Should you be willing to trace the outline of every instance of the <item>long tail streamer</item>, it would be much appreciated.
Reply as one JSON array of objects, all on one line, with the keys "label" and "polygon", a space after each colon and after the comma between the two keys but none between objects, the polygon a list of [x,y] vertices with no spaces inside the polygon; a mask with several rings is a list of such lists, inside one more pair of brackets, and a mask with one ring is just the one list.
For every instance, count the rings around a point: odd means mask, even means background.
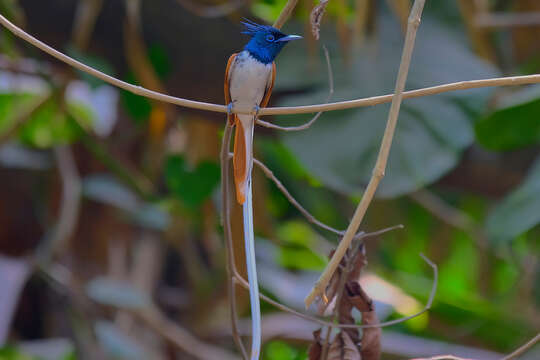
[{"label": "long tail streamer", "polygon": [[247,183],[246,200],[243,205],[243,219],[246,259],[249,285],[250,302],[251,306],[252,328],[251,360],[255,360],[259,359],[261,344],[261,318],[259,296],[259,291],[256,266],[254,240],[252,194],[251,176],[250,175]]}]

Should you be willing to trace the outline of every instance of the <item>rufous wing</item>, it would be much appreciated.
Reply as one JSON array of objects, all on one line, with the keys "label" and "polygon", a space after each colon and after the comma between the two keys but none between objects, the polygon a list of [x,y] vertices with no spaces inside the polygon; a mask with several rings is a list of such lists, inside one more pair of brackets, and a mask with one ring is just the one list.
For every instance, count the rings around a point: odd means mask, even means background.
[{"label": "rufous wing", "polygon": [[276,65],[274,61],[272,64],[272,71],[269,77],[265,93],[260,105],[261,108],[265,107],[268,105],[272,92],[274,85],[276,74]]},{"label": "rufous wing", "polygon": [[[230,77],[231,73],[230,72],[235,59],[237,55],[237,53],[235,53],[230,56],[227,64],[225,74],[224,85],[225,105],[227,106],[231,103],[230,88]],[[234,122],[235,114],[228,114],[228,120],[232,125]]]}]

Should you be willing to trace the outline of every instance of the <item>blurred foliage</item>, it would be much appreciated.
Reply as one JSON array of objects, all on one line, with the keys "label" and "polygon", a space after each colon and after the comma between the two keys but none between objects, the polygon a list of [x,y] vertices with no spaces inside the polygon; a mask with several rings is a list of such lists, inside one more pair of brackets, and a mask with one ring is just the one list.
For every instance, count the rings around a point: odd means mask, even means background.
[{"label": "blurred foliage", "polygon": [[165,176],[167,184],[172,193],[182,201],[182,203],[191,208],[197,208],[201,206],[205,200],[207,200],[219,182],[220,178],[220,172],[219,165],[214,162],[206,161],[201,162],[194,168],[190,168],[182,156],[174,155],[168,157],[165,167]]},{"label": "blurred foliage", "polygon": [[510,241],[520,235],[536,226],[540,221],[540,199],[537,194],[540,194],[540,157],[532,167],[523,183],[513,191],[506,197],[492,210],[487,219],[486,226],[491,239],[496,242],[505,241]]},{"label": "blurred foliage", "polygon": [[[0,60],[0,136],[7,138],[0,148],[2,205],[0,209],[0,244],[2,252],[31,254],[38,239],[24,239],[50,230],[61,206],[62,178],[53,147],[69,144],[81,179],[83,201],[76,231],[58,257],[62,277],[64,267],[73,273],[74,296],[45,275],[47,286],[30,283],[20,299],[22,314],[16,316],[10,342],[59,335],[77,338],[76,345],[95,339],[109,359],[151,359],[154,349],[163,347],[152,330],[133,327],[133,319],[114,309],[138,310],[155,303],[172,319],[207,341],[232,350],[232,341],[222,335],[228,323],[222,232],[219,211],[218,132],[221,118],[174,108],[162,112],[168,123],[163,137],[148,141],[148,120],[157,107],[155,102],[122,90],[113,90],[120,100],[106,105],[71,99],[66,89],[79,78],[89,84],[88,98],[104,83],[85,74],[65,68],[15,41],[10,32],[0,32],[0,49],[13,66],[33,59],[34,74],[20,74]],[[366,232],[404,223],[404,228],[367,241],[368,269],[382,289],[375,302],[381,322],[417,312],[428,298],[432,283],[432,271],[418,254],[423,252],[439,266],[438,292],[432,309],[421,317],[388,329],[424,339],[507,352],[519,345],[538,328],[540,297],[540,199],[540,89],[538,85],[454,92],[404,101],[386,175],[362,227]],[[330,50],[335,86],[332,102],[386,94],[393,90],[403,42],[400,16],[388,1],[373,1],[365,28],[358,28],[357,6],[364,2],[329,2],[318,44],[308,35],[310,2],[301,2],[284,31],[301,33],[307,40],[286,47],[277,61],[278,71],[273,100],[282,106],[323,102],[328,94],[326,67],[319,46],[325,44]],[[325,113],[309,130],[293,134],[257,130],[255,152],[293,195],[317,219],[339,230],[345,229],[372,171],[390,106],[380,106]],[[236,38],[238,14],[229,15],[228,19],[200,19],[182,7],[163,9],[161,2],[144,2],[141,39],[147,48],[142,53],[169,93],[221,104],[223,56],[237,49],[244,37]],[[306,222],[271,181],[255,176],[255,216],[263,293],[300,308],[306,294],[339,238]],[[487,40],[497,58],[489,63],[473,51],[474,34],[466,27],[456,1],[428,1],[416,45],[406,89],[413,89],[451,82],[539,71],[538,52],[525,59],[517,55],[521,41],[508,29],[493,30]],[[37,3],[0,0],[0,12],[31,30],[80,61],[133,84],[142,83],[127,64],[122,35],[123,14],[108,3],[96,23],[91,50],[76,49],[65,37],[72,20],[62,1],[51,2],[50,9],[58,12],[58,23],[41,24],[35,12],[44,11]],[[263,357],[270,360],[305,360],[307,343],[277,338],[265,343]],[[287,0],[256,0],[250,3],[248,18],[273,22]],[[142,236],[158,244],[153,266],[141,269],[145,253],[140,246]],[[0,348],[0,360],[35,359],[22,346]],[[449,208],[425,207],[414,198],[418,190],[429,192]],[[110,133],[99,135],[95,125],[102,120],[103,108],[113,115]],[[19,118],[45,90],[52,95],[26,119]],[[270,119],[284,126],[306,122],[310,116],[284,116]],[[246,299],[239,291],[238,308],[242,315],[247,314]],[[91,311],[80,305],[78,295],[92,301]],[[263,311],[271,317],[277,310],[264,302]],[[193,122],[204,122],[204,131],[194,131]],[[74,350],[60,359],[76,359]],[[235,239],[242,236],[233,221]],[[219,73],[212,81],[205,75]],[[283,329],[295,328],[284,322]],[[159,170],[148,171],[149,164]]]},{"label": "blurred foliage", "polygon": [[305,351],[302,351],[295,348],[282,341],[272,341],[265,345],[264,351],[264,355],[263,359],[268,360],[300,360],[305,359],[307,355]]},{"label": "blurred foliage", "polygon": [[540,86],[536,85],[532,85],[527,87],[508,96],[504,100],[496,110],[478,121],[475,128],[476,132],[476,136],[480,144],[490,149],[502,151],[518,149],[540,143]]},{"label": "blurred foliage", "polygon": [[[474,117],[484,106],[486,99],[493,89],[481,89],[476,91],[454,92],[435,97],[406,100],[403,105],[387,169],[392,175],[383,179],[377,194],[383,197],[393,197],[412,192],[437,180],[457,165],[462,151],[473,143],[474,138],[472,128]],[[311,173],[315,174],[325,185],[344,193],[359,193],[361,186],[367,183],[372,172],[389,109],[389,105],[381,105],[372,108],[342,111],[335,114],[326,114],[306,132],[287,134],[282,136],[284,142]],[[424,19],[412,61],[408,81],[408,88],[418,88],[473,78],[495,77],[498,73],[492,66],[479,60],[452,34],[451,30],[429,20]],[[332,61],[334,69],[346,69],[335,74],[335,101],[391,93],[395,82],[395,72],[399,65],[402,37],[398,23],[381,19],[381,25],[377,38],[352,54],[354,62],[348,66],[342,64],[343,60],[335,57]],[[289,51],[282,62],[287,70],[287,76],[308,71],[299,67],[302,62],[294,60],[293,56],[301,57],[304,51],[300,46],[293,52]],[[323,97],[327,90],[321,88],[318,92],[288,97],[282,105],[304,104]],[[329,38],[322,41],[335,44],[335,39]],[[287,124],[292,121],[287,116]]]}]

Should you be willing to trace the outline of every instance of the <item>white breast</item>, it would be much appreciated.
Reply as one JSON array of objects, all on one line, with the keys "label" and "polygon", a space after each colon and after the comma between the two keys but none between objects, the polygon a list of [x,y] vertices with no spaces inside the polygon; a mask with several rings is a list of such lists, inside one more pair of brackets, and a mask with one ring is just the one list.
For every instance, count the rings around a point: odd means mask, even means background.
[{"label": "white breast", "polygon": [[254,58],[246,51],[242,51],[236,58],[231,73],[229,82],[231,99],[235,104],[248,107],[254,107],[260,104],[264,95],[269,77],[272,70],[272,64],[264,64],[258,61]]}]

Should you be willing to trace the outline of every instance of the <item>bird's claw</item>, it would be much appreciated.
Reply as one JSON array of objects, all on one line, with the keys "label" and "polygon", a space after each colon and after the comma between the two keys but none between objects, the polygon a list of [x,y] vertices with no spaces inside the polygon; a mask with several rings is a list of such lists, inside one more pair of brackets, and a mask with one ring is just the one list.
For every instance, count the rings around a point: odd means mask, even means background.
[{"label": "bird's claw", "polygon": [[255,119],[257,119],[261,108],[260,107],[259,105],[255,105],[253,109],[253,114]]},{"label": "bird's claw", "polygon": [[233,102],[230,102],[227,106],[227,113],[228,115],[232,115],[233,111]]}]

